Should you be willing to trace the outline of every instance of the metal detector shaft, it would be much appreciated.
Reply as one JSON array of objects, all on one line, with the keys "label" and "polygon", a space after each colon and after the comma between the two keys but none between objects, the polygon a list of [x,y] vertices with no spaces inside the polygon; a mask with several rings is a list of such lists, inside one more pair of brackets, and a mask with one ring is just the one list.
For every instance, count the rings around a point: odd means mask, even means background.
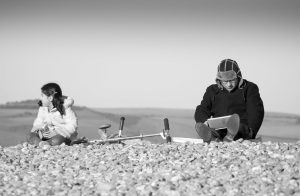
[{"label": "metal detector shaft", "polygon": [[145,138],[147,137],[151,137],[160,136],[160,133],[156,134],[143,135],[137,136],[128,137],[120,138],[115,138],[104,140],[97,140],[96,142],[100,144],[103,144],[109,142],[117,142],[126,140],[139,139]]}]

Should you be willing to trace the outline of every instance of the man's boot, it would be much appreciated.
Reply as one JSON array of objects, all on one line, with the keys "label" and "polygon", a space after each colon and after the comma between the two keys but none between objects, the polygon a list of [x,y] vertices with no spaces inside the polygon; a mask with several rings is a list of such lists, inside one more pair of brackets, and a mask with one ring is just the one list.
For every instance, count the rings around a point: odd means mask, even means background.
[{"label": "man's boot", "polygon": [[213,138],[214,140],[214,135],[216,135],[212,132],[215,132],[215,129],[211,128],[206,125],[202,123],[196,123],[195,128],[196,131],[201,139],[203,139],[204,142],[210,142]]}]

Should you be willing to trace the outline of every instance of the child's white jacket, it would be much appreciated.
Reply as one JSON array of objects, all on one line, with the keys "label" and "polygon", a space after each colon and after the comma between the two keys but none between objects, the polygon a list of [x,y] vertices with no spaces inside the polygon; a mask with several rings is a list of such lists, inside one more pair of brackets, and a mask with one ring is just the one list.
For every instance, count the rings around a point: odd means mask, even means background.
[{"label": "child's white jacket", "polygon": [[34,122],[33,125],[31,132],[33,132],[38,129],[43,128],[45,128],[45,126],[48,126],[49,130],[72,140],[76,138],[78,134],[77,131],[78,124],[76,114],[72,111],[71,107],[74,103],[73,99],[69,97],[67,97],[64,101],[65,114],[62,116],[59,111],[55,108],[50,111],[48,111],[48,107],[40,107],[38,113],[37,117]]}]

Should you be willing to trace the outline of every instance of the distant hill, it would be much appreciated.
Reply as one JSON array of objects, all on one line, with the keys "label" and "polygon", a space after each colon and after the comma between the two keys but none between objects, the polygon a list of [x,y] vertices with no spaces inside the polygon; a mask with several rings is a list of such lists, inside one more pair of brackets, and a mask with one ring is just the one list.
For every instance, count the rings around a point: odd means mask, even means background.
[{"label": "distant hill", "polygon": [[[0,104],[0,110],[1,108],[4,109],[38,109],[38,99],[29,99],[31,100],[16,101],[12,102],[8,102],[4,104]],[[76,105],[72,107],[77,110],[78,110],[86,108],[87,107],[77,106]]]},{"label": "distant hill", "polygon": [[6,104],[2,104],[1,103],[0,108],[6,109],[4,108],[11,109],[37,109],[38,107],[38,100],[36,99],[34,100],[25,100],[21,101],[7,102]]},{"label": "distant hill", "polygon": [[276,120],[277,122],[280,121],[282,122],[283,121],[287,123],[298,124],[300,125],[300,115],[287,113],[273,112],[266,112],[265,115],[265,121],[272,120]]}]

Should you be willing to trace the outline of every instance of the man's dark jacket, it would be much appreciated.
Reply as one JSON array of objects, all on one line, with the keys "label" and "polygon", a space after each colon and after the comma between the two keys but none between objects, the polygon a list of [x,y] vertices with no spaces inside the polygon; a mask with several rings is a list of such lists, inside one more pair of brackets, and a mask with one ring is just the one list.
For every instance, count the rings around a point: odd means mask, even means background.
[{"label": "man's dark jacket", "polygon": [[260,96],[258,86],[251,82],[244,79],[242,85],[237,87],[233,92],[229,92],[225,89],[220,89],[217,84],[213,84],[207,88],[202,101],[200,105],[197,106],[194,117],[196,122],[204,123],[208,118],[213,117],[219,117],[229,115],[236,113],[240,116],[241,123],[248,126],[253,132],[255,137],[262,123],[264,116],[264,108],[262,100]]}]

